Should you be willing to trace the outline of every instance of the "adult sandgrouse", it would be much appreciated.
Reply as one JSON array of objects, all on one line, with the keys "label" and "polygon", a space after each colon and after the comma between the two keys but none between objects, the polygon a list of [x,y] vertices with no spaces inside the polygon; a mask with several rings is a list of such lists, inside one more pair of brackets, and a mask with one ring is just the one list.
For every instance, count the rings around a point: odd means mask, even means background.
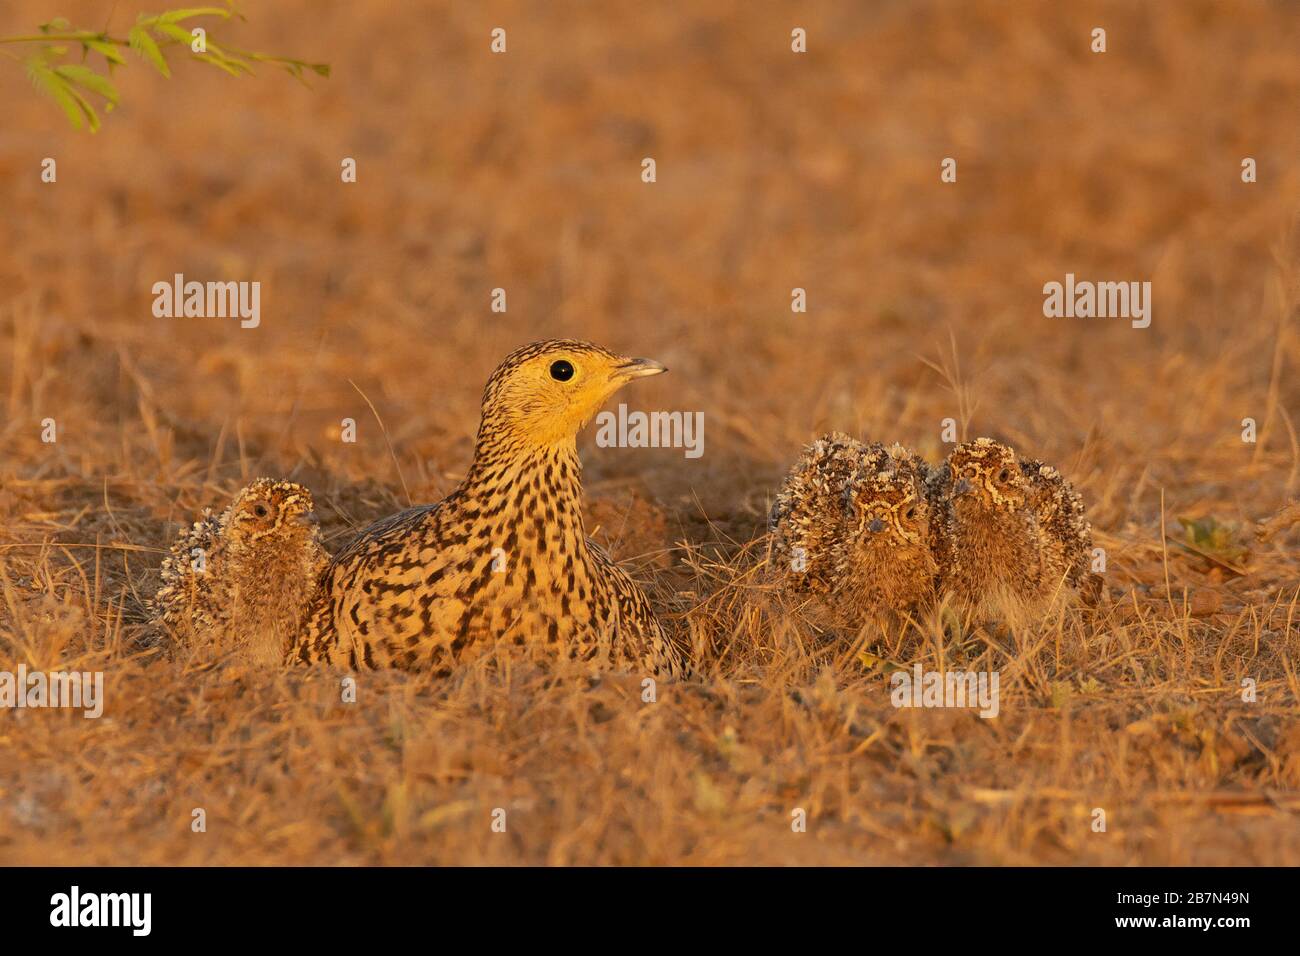
[{"label": "adult sandgrouse", "polygon": [[353,668],[389,666],[447,672],[455,661],[497,643],[547,647],[596,664],[641,668],[668,675],[684,673],[682,658],[666,637],[639,586],[586,538],[581,511],[580,467],[575,436],[609,397],[631,380],[667,370],[652,360],[623,358],[589,343],[555,339],[517,349],[493,372],[486,385],[473,461],[461,485],[438,504],[410,509],[371,525],[332,562],[291,659],[301,662],[324,662]]},{"label": "adult sandgrouse", "polygon": [[1022,613],[1038,614],[1059,599],[1068,599],[1071,588],[1083,585],[1091,539],[1081,502],[1056,471],[1034,461],[1021,461],[1011,448],[985,437],[955,446],[944,465],[935,470],[929,488],[940,520],[935,540],[941,591],[951,597],[957,607],[980,617]]},{"label": "adult sandgrouse", "polygon": [[208,509],[193,526],[182,530],[161,567],[162,583],[150,606],[153,623],[181,644],[201,653],[235,652],[260,664],[279,664],[299,630],[309,597],[329,559],[322,547],[310,492],[299,484],[262,478],[245,487],[218,517]]},{"label": "adult sandgrouse", "polygon": [[898,445],[864,444],[840,433],[830,433],[808,446],[783,483],[769,521],[773,536],[773,566],[783,587],[792,592],[815,594],[833,622],[842,626],[858,626],[871,619],[879,621],[908,612],[932,595],[936,570],[930,539],[930,506],[926,494],[927,464],[914,453]]}]

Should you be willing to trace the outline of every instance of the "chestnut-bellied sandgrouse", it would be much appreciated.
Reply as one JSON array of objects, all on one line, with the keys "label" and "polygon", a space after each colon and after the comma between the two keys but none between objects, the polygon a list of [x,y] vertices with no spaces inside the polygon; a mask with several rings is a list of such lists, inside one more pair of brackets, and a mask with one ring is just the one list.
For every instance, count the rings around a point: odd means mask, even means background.
[{"label": "chestnut-bellied sandgrouse", "polygon": [[1074,488],[1055,467],[1034,459],[1021,459],[1021,467],[1030,487],[1030,502],[1037,516],[1044,557],[1045,578],[1055,589],[1062,581],[1064,588],[1073,589],[1090,605],[1100,599],[1103,589],[1102,577],[1091,570],[1093,543],[1091,528],[1082,498]]},{"label": "chestnut-bellied sandgrouse", "polygon": [[190,527],[182,530],[161,567],[161,585],[149,607],[153,623],[166,631],[177,643],[203,655],[234,652],[259,664],[280,664],[300,628],[307,603],[329,558],[321,545],[310,492],[297,483],[260,478],[243,488],[219,517],[208,510]]},{"label": "chestnut-bellied sandgrouse", "polygon": [[980,617],[1020,613],[1039,614],[1057,600],[1068,599],[1076,588],[1090,593],[1097,584],[1089,573],[1091,535],[1080,498],[1055,470],[1036,461],[1020,460],[1012,448],[985,437],[955,446],[944,465],[935,469],[930,492],[941,518],[936,539],[940,589],[960,608]]},{"label": "chestnut-bellied sandgrouse", "polygon": [[772,565],[780,583],[791,592],[815,594],[833,623],[849,627],[906,613],[932,596],[936,569],[931,547],[930,508],[926,491],[928,465],[914,453],[898,445],[865,444],[840,433],[830,433],[808,446],[785,479],[771,514],[770,527],[773,533]]},{"label": "chestnut-bellied sandgrouse", "polygon": [[463,482],[441,502],[398,513],[365,529],[330,565],[290,659],[356,668],[389,666],[447,672],[455,662],[499,643],[545,648],[602,666],[642,669],[670,676],[684,673],[683,658],[665,635],[639,586],[586,537],[581,510],[580,464],[575,443],[576,435],[606,400],[631,380],[667,371],[661,364],[647,359],[621,357],[592,344],[571,340],[551,340],[525,346],[508,356],[487,381],[473,461]]}]

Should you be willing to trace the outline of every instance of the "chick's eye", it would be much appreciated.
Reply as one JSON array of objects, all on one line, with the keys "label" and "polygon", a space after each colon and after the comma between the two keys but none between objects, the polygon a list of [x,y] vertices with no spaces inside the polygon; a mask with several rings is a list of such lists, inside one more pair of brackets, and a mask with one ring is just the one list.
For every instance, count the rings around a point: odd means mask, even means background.
[{"label": "chick's eye", "polygon": [[558,381],[568,381],[573,377],[575,369],[570,362],[566,360],[557,360],[550,365],[550,374],[552,378]]},{"label": "chick's eye", "polygon": [[999,481],[1004,483],[1008,481],[1010,476],[1008,469],[1004,468],[999,472],[998,479]]},{"label": "chick's eye", "polygon": [[910,519],[914,519],[916,516],[917,510],[914,505],[907,510],[906,514],[906,518]]},{"label": "chick's eye", "polygon": [[265,504],[258,503],[254,508],[255,515],[260,518],[264,518],[269,514],[269,510]]}]

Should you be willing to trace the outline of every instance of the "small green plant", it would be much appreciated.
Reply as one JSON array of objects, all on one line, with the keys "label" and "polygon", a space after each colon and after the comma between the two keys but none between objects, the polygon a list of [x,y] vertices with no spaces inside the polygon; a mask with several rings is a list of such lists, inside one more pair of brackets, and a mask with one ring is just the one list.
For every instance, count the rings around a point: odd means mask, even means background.
[{"label": "small green plant", "polygon": [[[229,4],[225,7],[201,7],[178,9],[156,14],[140,14],[125,37],[111,35],[107,28],[99,31],[75,28],[61,16],[39,26],[37,35],[0,37],[0,44],[36,44],[36,49],[24,57],[0,48],[0,53],[23,63],[34,86],[47,95],[61,108],[74,128],[96,132],[101,126],[98,108],[110,113],[121,99],[112,78],[114,70],[128,62],[123,50],[130,50],[168,79],[172,75],[167,54],[182,46],[190,58],[204,62],[236,77],[254,72],[254,63],[269,63],[281,67],[305,84],[308,71],[327,78],[330,73],[329,65],[243,50],[218,42],[208,36],[206,28],[189,22],[205,19],[246,19]],[[105,70],[99,73],[90,64],[102,59]]]},{"label": "small green plant", "polygon": [[1212,516],[1194,520],[1183,518],[1178,519],[1185,530],[1186,539],[1174,542],[1183,548],[1203,558],[1208,562],[1239,574],[1243,573],[1242,567],[1249,556],[1249,550],[1239,542],[1237,525],[1230,523],[1224,523]]}]

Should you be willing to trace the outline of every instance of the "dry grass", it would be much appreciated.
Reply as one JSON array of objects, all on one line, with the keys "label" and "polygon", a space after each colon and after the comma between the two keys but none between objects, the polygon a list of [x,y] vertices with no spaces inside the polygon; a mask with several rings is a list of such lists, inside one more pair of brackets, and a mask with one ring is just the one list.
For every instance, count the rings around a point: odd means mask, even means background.
[{"label": "dry grass", "polygon": [[[104,670],[106,716],[0,711],[0,863],[1300,863],[1300,558],[1285,519],[1249,533],[1298,493],[1300,156],[1300,24],[1288,3],[712,3],[675,16],[636,4],[432,4],[419,16],[382,3],[250,4],[249,44],[331,61],[336,76],[312,93],[271,74],[240,83],[184,65],[170,84],[130,69],[123,104],[96,139],[71,133],[14,68],[0,70],[0,181],[6,183],[0,265],[0,667]],[[569,334],[663,360],[674,371],[625,394],[633,406],[705,411],[706,454],[585,448],[592,522],[697,648],[704,674],[641,703],[639,679],[487,659],[446,680],[387,673],[361,675],[359,703],[343,705],[335,672],[270,673],[178,660],[136,649],[141,598],[176,527],[259,473],[289,475],[315,490],[334,547],[363,522],[447,492],[467,466],[483,378],[515,344]],[[753,574],[768,497],[800,445],[830,426],[940,454],[939,423],[946,416],[1058,464],[1082,489],[1108,562],[1109,606],[958,641],[928,627],[874,653],[931,667],[998,668],[1002,715],[893,709],[885,680],[843,644],[820,644]],[[1043,319],[1041,285],[1065,274],[1155,281],[1154,325]],[[149,286],[174,274],[263,282],[263,325],[151,318]],[[13,1],[0,17],[0,34],[19,33],[54,14],[100,23],[101,4]],[[1180,547],[1182,518],[1222,521],[1247,556],[1199,555]],[[488,30],[509,28],[508,56],[487,55]],[[1107,26],[1111,53],[1086,53],[1088,30]],[[809,28],[811,54],[787,52],[793,24]],[[959,184],[938,183],[940,157],[959,159]],[[38,182],[41,157],[59,159],[58,186]],[[810,313],[790,315],[791,287],[808,288]],[[339,184],[341,157],[358,158],[360,182]],[[336,440],[342,417],[361,423],[356,446]],[[639,183],[643,155],[658,158],[659,183]],[[487,311],[494,286],[508,288],[508,315]],[[1244,155],[1259,160],[1259,184],[1238,181]],[[38,441],[43,417],[60,423],[57,445]],[[208,833],[190,832],[191,808],[207,809]],[[1258,443],[1239,441],[1244,417],[1259,421]],[[791,833],[792,808],[808,810],[809,832]],[[506,835],[489,829],[495,807],[509,811]],[[1258,681],[1259,701],[1241,701],[1241,678]],[[1107,810],[1107,833],[1090,829],[1095,807]]]}]

